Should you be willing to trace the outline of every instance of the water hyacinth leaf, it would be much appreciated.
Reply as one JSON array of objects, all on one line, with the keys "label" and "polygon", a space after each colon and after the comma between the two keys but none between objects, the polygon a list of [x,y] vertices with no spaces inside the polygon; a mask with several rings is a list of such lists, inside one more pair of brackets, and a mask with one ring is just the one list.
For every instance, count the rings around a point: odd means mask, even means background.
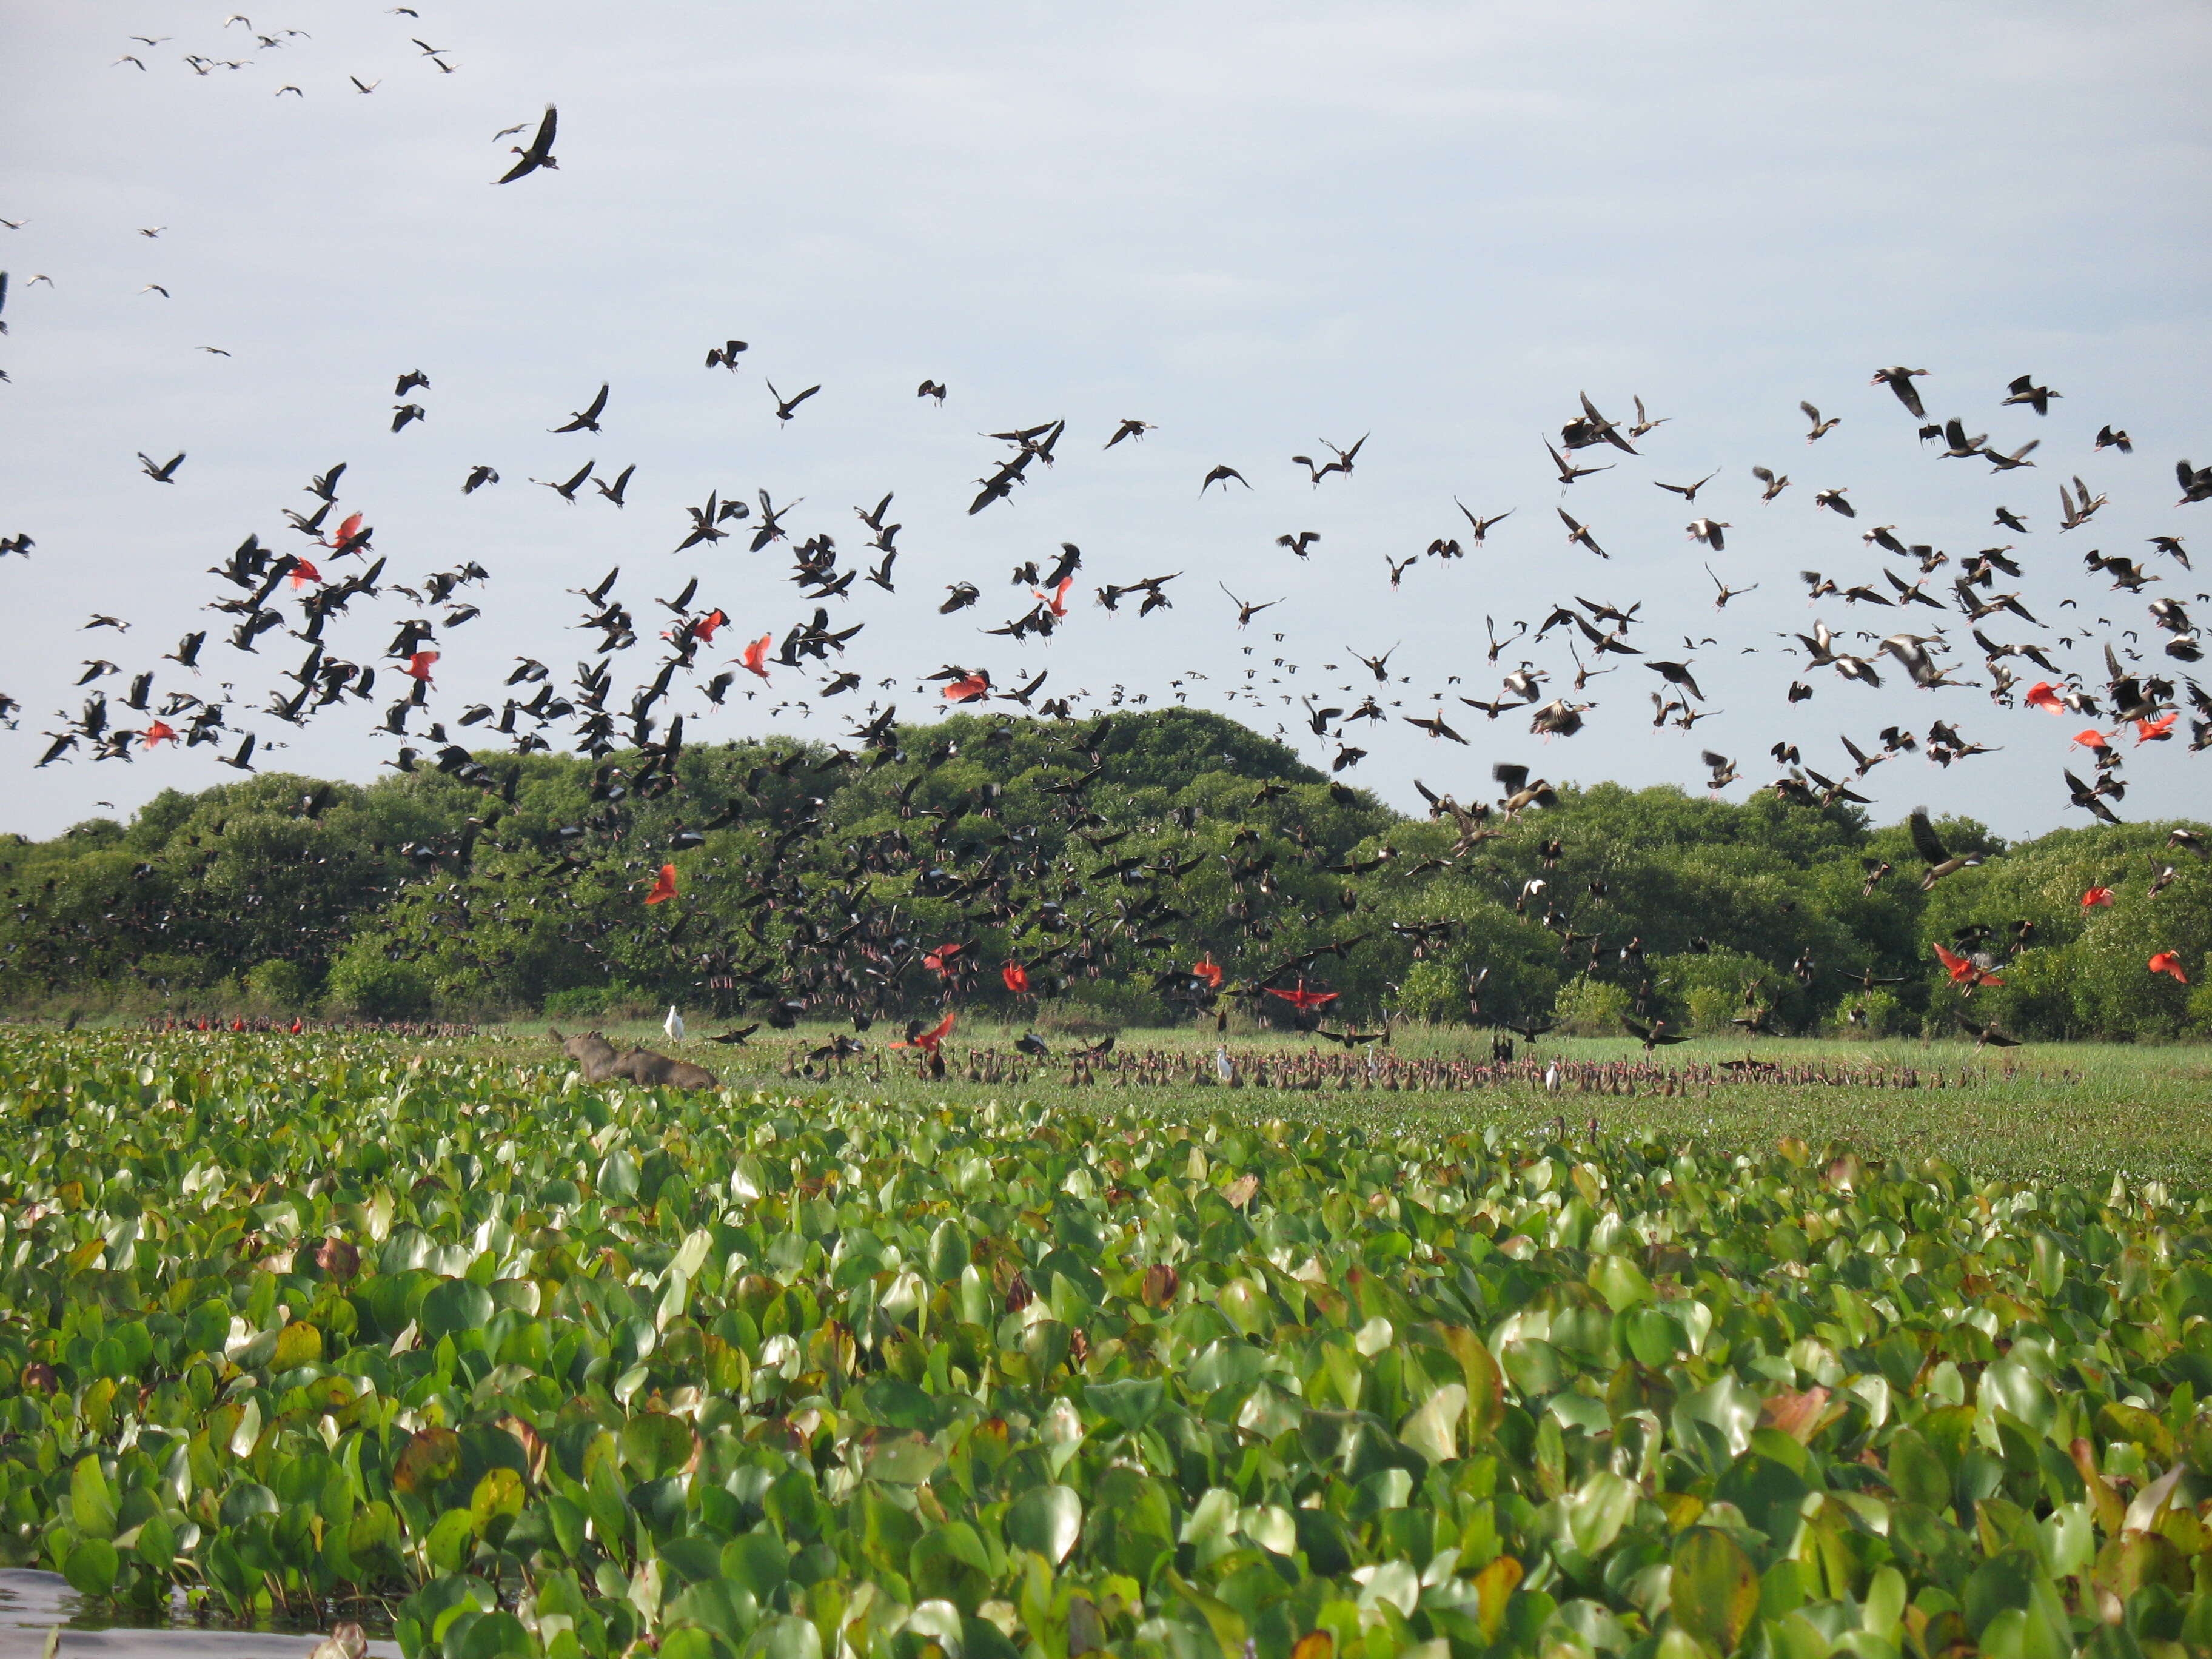
[{"label": "water hyacinth leaf", "polygon": [[1485,1641],[1496,1641],[1503,1625],[1509,1598],[1522,1579],[1525,1571],[1518,1559],[1510,1555],[1501,1555],[1480,1570],[1474,1577],[1480,1626]]},{"label": "water hyacinth leaf", "polygon": [[513,1468],[495,1468],[487,1472],[477,1483],[471,1494],[469,1509],[477,1536],[490,1536],[495,1521],[512,1518],[521,1514],[526,1498],[522,1477]]},{"label": "water hyacinth leaf", "polygon": [[277,1515],[283,1504],[270,1488],[255,1482],[241,1480],[233,1485],[222,1497],[218,1512],[222,1525],[230,1528],[239,1528],[254,1516]]},{"label": "water hyacinth leaf", "polygon": [[168,1520],[158,1512],[150,1516],[138,1526],[132,1547],[134,1554],[143,1565],[157,1572],[166,1571],[174,1561],[177,1549],[177,1534]]},{"label": "water hyacinth leaf", "polygon": [[1953,1481],[1950,1471],[1923,1437],[1913,1429],[1900,1429],[1893,1437],[1887,1449],[1886,1467],[1890,1486],[1900,1499],[1936,1511],[1949,1506]]},{"label": "water hyacinth leaf", "polygon": [[1463,1327],[1449,1324],[1437,1328],[1447,1350],[1460,1364],[1466,1393],[1470,1430],[1473,1436],[1482,1437],[1493,1432],[1503,1419],[1506,1404],[1504,1376],[1494,1356],[1476,1333]]},{"label": "water hyacinth leaf", "polygon": [[528,1631],[514,1614],[502,1610],[483,1613],[472,1621],[458,1644],[448,1644],[449,1659],[535,1659],[537,1650]]},{"label": "water hyacinth leaf", "polygon": [[451,1279],[435,1286],[423,1298],[416,1318],[424,1340],[434,1343],[438,1339],[481,1328],[491,1320],[495,1309],[490,1293],[483,1286],[464,1279]]},{"label": "water hyacinth leaf", "polygon": [[1560,1390],[1571,1375],[1573,1368],[1559,1349],[1546,1340],[1529,1338],[1506,1342],[1501,1358],[1504,1372],[1524,1401],[1540,1400]]},{"label": "water hyacinth leaf", "polygon": [[781,1541],[769,1534],[753,1532],[733,1540],[722,1549],[720,1565],[722,1576],[750,1594],[760,1604],[766,1605],[788,1577],[790,1559]]},{"label": "water hyacinth leaf", "polygon": [[2055,1417],[2056,1403],[2045,1385],[2027,1366],[2014,1359],[2002,1358],[1984,1368],[1980,1382],[1983,1397],[2024,1423],[2039,1436],[2047,1431]]},{"label": "water hyacinth leaf", "polygon": [[228,1437],[228,1446],[232,1456],[241,1459],[250,1457],[259,1443],[264,1425],[259,1399],[249,1397],[242,1404],[231,1432]]},{"label": "water hyacinth leaf", "polygon": [[1565,1512],[1569,1539],[1578,1553],[1594,1561],[1607,1550],[1633,1516],[1643,1492],[1634,1483],[1609,1470],[1598,1470],[1572,1493],[1559,1501]]},{"label": "water hyacinth leaf", "polygon": [[1788,1553],[1794,1546],[1805,1499],[1813,1489],[1794,1468],[1753,1450],[1736,1459],[1723,1473],[1714,1491],[1717,1499],[1735,1504],[1752,1528],[1765,1535],[1778,1550]]},{"label": "water hyacinth leaf", "polygon": [[599,1165],[594,1179],[594,1188],[602,1199],[613,1203],[626,1203],[638,1199],[640,1190],[639,1165],[627,1151],[618,1148],[608,1154]]},{"label": "water hyacinth leaf", "polygon": [[431,1529],[424,1547],[430,1560],[441,1572],[456,1573],[467,1565],[474,1553],[478,1535],[475,1517],[468,1509],[455,1509],[442,1514]]},{"label": "water hyacinth leaf", "polygon": [[971,1261],[973,1247],[969,1237],[957,1221],[949,1218],[939,1223],[930,1233],[926,1263],[931,1280],[941,1284],[957,1282]]},{"label": "water hyacinth leaf", "polygon": [[696,1279],[707,1261],[714,1243],[714,1234],[704,1229],[696,1229],[686,1236],[670,1264],[670,1272],[682,1273],[688,1279]]},{"label": "water hyacinth leaf", "polygon": [[866,1468],[871,1479],[902,1485],[917,1486],[926,1482],[945,1461],[943,1451],[919,1434],[906,1434],[877,1441],[868,1448]]},{"label": "water hyacinth leaf", "polygon": [[1158,1413],[1165,1398],[1166,1384],[1160,1379],[1124,1378],[1117,1381],[1091,1384],[1085,1390],[1084,1402],[1103,1414],[1110,1423],[1126,1431],[1133,1432],[1145,1427]]},{"label": "water hyacinth leaf", "polygon": [[1031,1486],[1006,1509],[1006,1520],[1002,1522],[1009,1545],[1036,1553],[1056,1565],[1067,1559],[1084,1525],[1084,1503],[1069,1486]]},{"label": "water hyacinth leaf", "polygon": [[[743,1659],[822,1659],[823,1649],[820,1635],[810,1621],[794,1617],[781,1616],[764,1622],[752,1635],[743,1651]],[[952,1632],[957,1639],[958,1626],[956,1609]]]},{"label": "water hyacinth leaf", "polygon": [[416,1431],[410,1439],[400,1454],[393,1477],[393,1487],[403,1492],[426,1493],[432,1486],[459,1474],[461,1465],[461,1447],[459,1436],[449,1428],[434,1427]]},{"label": "water hyacinth leaf", "polygon": [[1267,1294],[1249,1279],[1237,1277],[1222,1287],[1215,1303],[1237,1329],[1247,1335],[1259,1334],[1272,1321]]},{"label": "water hyacinth leaf", "polygon": [[1265,1380],[1255,1385],[1237,1411],[1237,1427],[1267,1442],[1297,1430],[1303,1419],[1304,1411],[1297,1399]]},{"label": "water hyacinth leaf", "polygon": [[1760,1596],[1759,1576],[1751,1560],[1732,1537],[1711,1527],[1692,1527],[1677,1540],[1671,1555],[1671,1616],[1679,1627],[1725,1655],[1733,1652],[1758,1610]]},{"label": "water hyacinth leaf", "polygon": [[115,1534],[118,1515],[116,1495],[103,1474],[97,1453],[80,1458],[72,1469],[70,1483],[71,1522],[76,1531],[88,1539],[112,1540]]},{"label": "water hyacinth leaf", "polygon": [[1037,1435],[1048,1448],[1055,1474],[1077,1452],[1086,1431],[1073,1404],[1065,1395],[1054,1400],[1045,1413]]},{"label": "water hyacinth leaf", "polygon": [[618,1440],[623,1460],[641,1480],[651,1480],[683,1469],[693,1457],[694,1442],[691,1428],[680,1419],[661,1413],[646,1413],[632,1418],[621,1429]]},{"label": "water hyacinth leaf", "polygon": [[748,1587],[725,1577],[706,1577],[690,1584],[662,1608],[663,1626],[692,1626],[721,1638],[733,1650],[740,1646],[761,1620],[758,1600]]},{"label": "water hyacinth leaf", "polygon": [[1468,1403],[1468,1391],[1463,1383],[1451,1382],[1436,1389],[1419,1408],[1407,1419],[1399,1430],[1400,1439],[1433,1464],[1447,1463],[1458,1456],[1457,1431]]},{"label": "water hyacinth leaf", "polygon": [[319,1361],[324,1354],[321,1330],[311,1324],[296,1321],[287,1323],[278,1334],[270,1362],[270,1369],[279,1371],[289,1370]]},{"label": "water hyacinth leaf", "polygon": [[121,1557],[114,1544],[104,1538],[82,1538],[73,1543],[63,1562],[63,1577],[82,1595],[102,1598],[114,1590],[121,1567]]},{"label": "water hyacinth leaf", "polygon": [[1656,1307],[1638,1306],[1630,1313],[1625,1325],[1625,1337],[1632,1354],[1639,1364],[1656,1370],[1672,1363],[1679,1349],[1687,1346],[1681,1323]]},{"label": "water hyacinth leaf", "polygon": [[1588,1280],[1615,1313],[1652,1301],[1654,1293],[1649,1279],[1632,1263],[1620,1255],[1605,1255],[1592,1265]]},{"label": "water hyacinth leaf", "polygon": [[1710,1425],[1721,1432],[1731,1455],[1741,1455],[1761,1414],[1762,1402],[1759,1395],[1738,1380],[1733,1372],[1725,1372],[1704,1389],[1680,1396],[1675,1408],[1677,1414]]},{"label": "water hyacinth leaf", "polygon": [[915,1383],[897,1376],[880,1376],[872,1378],[857,1391],[855,1403],[863,1419],[890,1427],[927,1433],[934,1429],[939,1419],[939,1402]]}]

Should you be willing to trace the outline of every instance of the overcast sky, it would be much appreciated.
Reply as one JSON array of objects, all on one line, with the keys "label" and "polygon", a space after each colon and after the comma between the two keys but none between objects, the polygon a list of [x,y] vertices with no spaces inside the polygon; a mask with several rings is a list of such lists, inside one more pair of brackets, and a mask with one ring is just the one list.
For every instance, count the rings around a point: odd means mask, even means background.
[{"label": "overcast sky", "polygon": [[[298,728],[256,713],[307,649],[280,632],[234,653],[208,569],[246,535],[306,554],[283,517],[311,476],[344,460],[339,512],[365,511],[392,581],[477,560],[481,617],[440,634],[434,716],[499,699],[518,655],[568,676],[590,646],[573,595],[617,565],[642,643],[616,659],[617,708],[655,668],[660,599],[696,574],[738,641],[804,619],[787,544],[672,551],[706,495],[805,499],[787,524],[868,559],[852,507],[896,491],[897,587],[830,602],[863,689],[833,699],[790,669],[717,713],[678,678],[692,741],[787,729],[836,740],[875,699],[915,718],[942,706],[916,677],[954,663],[1097,702],[1189,696],[1332,759],[1297,700],[1389,706],[1345,738],[1370,753],[1346,778],[1413,805],[1412,778],[1475,798],[1498,759],[1565,779],[1702,786],[1708,746],[1764,785],[1784,738],[1825,772],[1884,726],[1942,720],[1998,750],[1942,769],[1900,756],[1861,785],[1886,819],[1923,801],[2021,836],[2075,821],[2057,775],[2082,721],[1994,705],[1985,690],[1863,689],[1782,652],[1799,629],[1953,634],[1964,679],[1988,678],[1959,616],[1807,602],[1801,568],[1858,582],[1916,570],[1859,540],[1876,523],[1950,551],[1935,595],[1977,548],[2013,542],[2038,628],[1993,617],[1993,638],[2036,641],[2102,689],[2101,638],[2130,629],[2156,653],[2146,602],[2212,586],[2145,545],[2173,532],[2212,561],[2212,507],[2175,507],[2174,460],[2207,462],[2209,13],[2201,5],[1232,5],[454,4],[249,3],[250,27],[219,4],[15,2],[0,7],[0,266],[11,273],[0,348],[0,532],[36,544],[0,562],[0,691],[21,702],[0,827],[40,837],[155,793],[234,779],[208,749],[33,766],[82,702],[88,659],[203,696],[231,691],[264,767],[367,780],[398,745],[374,730],[398,678]],[[1486,661],[1486,616],[1504,634],[1575,596],[1643,609],[1632,643],[1692,665],[1713,719],[1656,732],[1642,659],[1589,683],[1588,729],[1553,741],[1461,705],[1524,658],[1570,690],[1564,633]],[[1607,416],[1671,418],[1564,497],[1544,449],[1586,390]],[[1938,459],[1872,369],[1924,367],[1927,404],[2007,450],[2040,438],[2033,471]],[[2130,753],[2128,817],[2202,813],[2212,756],[2187,754],[2184,739]],[[984,636],[1034,602],[1007,573],[1071,540],[1085,555],[1068,623],[1048,642]],[[976,516],[966,505],[1006,447],[983,434],[1063,418],[1057,465]],[[399,618],[435,614],[388,590],[328,630],[334,653],[380,662]],[[560,106],[559,168],[494,188],[507,161],[548,100]],[[1509,518],[1462,561],[1386,568],[1467,528],[1453,501]],[[1093,588],[1174,572],[1170,611],[1108,614]],[[2082,568],[2090,548],[2146,559],[2161,581],[2132,598]],[[532,483],[637,464],[623,508]],[[1314,486],[1288,457],[1372,434],[1352,474]],[[2057,485],[2077,472],[2111,502],[2088,526],[2058,533]],[[427,420],[391,434],[394,378],[422,370]],[[1998,402],[2023,371],[2063,393],[2046,419]],[[547,431],[611,384],[599,434]],[[1465,749],[1405,726],[1443,697]],[[822,390],[781,428],[765,385]],[[1609,561],[1567,544],[1559,504],[1591,526]],[[1731,526],[1718,555],[1684,534],[1698,512]],[[702,368],[709,344],[750,341],[737,374]],[[209,628],[198,677],[159,657]],[[137,453],[188,458],[166,487],[141,474]],[[1222,586],[1270,609],[1241,635]],[[1101,449],[1122,417],[1157,423],[1143,441]],[[1808,448],[1800,398],[1841,422]],[[2090,447],[2106,422],[2133,434],[2133,456]],[[1720,472],[1691,506],[1653,487]],[[1860,513],[1850,524],[1811,501],[1841,485]],[[963,579],[984,597],[950,617],[935,606]],[[1748,594],[1717,612],[1704,564]],[[1310,528],[1322,537],[1302,562],[1273,538]],[[1352,661],[1396,646],[1385,686]],[[1762,505],[1753,463],[1795,480]],[[1999,502],[2027,515],[2027,537],[1994,528]],[[1217,463],[1253,486],[1198,490]],[[464,498],[475,464],[502,481]]]}]

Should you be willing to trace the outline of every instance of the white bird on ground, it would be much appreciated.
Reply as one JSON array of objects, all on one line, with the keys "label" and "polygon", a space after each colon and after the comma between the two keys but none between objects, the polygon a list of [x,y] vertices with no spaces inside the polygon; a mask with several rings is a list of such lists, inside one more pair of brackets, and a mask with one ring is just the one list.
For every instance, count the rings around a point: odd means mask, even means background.
[{"label": "white bird on ground", "polygon": [[1232,1083],[1236,1077],[1236,1067],[1227,1051],[1225,1045],[1218,1045],[1214,1059],[1215,1070],[1219,1081],[1225,1085]]},{"label": "white bird on ground", "polygon": [[685,1033],[685,1024],[678,1009],[674,1005],[671,1005],[664,1023],[664,1030],[670,1040],[678,1042],[684,1039]]},{"label": "white bird on ground", "polygon": [[1543,1078],[1543,1085],[1547,1091],[1557,1092],[1560,1086],[1560,1071],[1555,1060],[1547,1067]]}]

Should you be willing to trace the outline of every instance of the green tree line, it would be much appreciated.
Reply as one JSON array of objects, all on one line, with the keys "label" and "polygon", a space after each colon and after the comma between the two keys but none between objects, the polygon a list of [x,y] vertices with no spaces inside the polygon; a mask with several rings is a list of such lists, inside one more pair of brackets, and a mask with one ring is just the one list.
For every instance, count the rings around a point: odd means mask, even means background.
[{"label": "green tree line", "polygon": [[[460,757],[362,786],[270,773],[194,793],[165,791],[127,823],[95,818],[46,842],[0,845],[0,1007],[235,1009],[398,1018],[613,1012],[626,1004],[915,1016],[949,1001],[1030,1017],[1045,1002],[1133,1024],[1189,1016],[1205,999],[1190,966],[1218,963],[1238,1006],[1287,1019],[1259,981],[1335,990],[1331,1018],[1561,1021],[1568,1030],[1610,1030],[1635,1006],[1691,1030],[1952,1031],[1960,1016],[2021,1036],[2150,1039],[2212,1034],[2212,871],[2158,823],[2062,830],[2009,847],[1971,820],[1938,821],[1946,844],[1984,860],[1923,891],[1905,827],[1873,825],[1853,806],[1803,807],[1759,792],[1742,803],[1607,784],[1561,789],[1556,807],[1492,817],[1472,841],[1453,818],[1409,818],[1309,769],[1284,748],[1218,716],[1180,708],[1116,715],[1090,726],[966,715],[889,732],[858,753],[783,739],[685,749],[672,757]],[[1934,945],[1984,954],[2002,982],[1963,996],[1936,962]],[[643,902],[663,864],[678,867],[676,900]],[[2191,983],[2148,971],[2150,956],[2174,951]],[[1006,985],[1006,962],[1035,964],[1028,992]],[[2111,905],[2081,905],[2092,886],[2112,889]],[[958,944],[952,971],[924,958]]]}]

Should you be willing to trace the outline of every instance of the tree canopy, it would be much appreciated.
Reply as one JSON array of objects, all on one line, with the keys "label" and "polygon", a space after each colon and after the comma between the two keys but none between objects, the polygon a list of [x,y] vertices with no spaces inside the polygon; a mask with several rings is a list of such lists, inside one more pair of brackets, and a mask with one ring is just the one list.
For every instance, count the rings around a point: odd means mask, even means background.
[{"label": "tree canopy", "polygon": [[[94,819],[47,842],[0,847],[0,1002],[20,1008],[65,1000],[314,1009],[379,1017],[514,1013],[613,997],[725,1008],[785,998],[817,1011],[915,1014],[946,1000],[1012,1008],[1053,994],[1130,1023],[1169,1018],[1191,964],[1210,960],[1248,992],[1285,964],[1341,995],[1333,1012],[1352,1018],[1613,1019],[1628,1001],[1688,1028],[1893,1032],[1994,1023],[2016,1036],[2151,1038],[2212,1030],[2212,997],[2145,965],[2172,951],[2194,981],[2212,943],[2212,871],[2156,823],[2063,830],[2008,848],[1969,820],[1938,822],[1945,843],[1984,859],[1923,891],[1908,835],[1843,805],[1811,810],[1763,793],[1739,804],[1663,787],[1564,787],[1552,808],[1491,816],[1472,840],[1452,818],[1410,819],[1311,770],[1283,747],[1216,714],[1174,709],[1117,714],[1085,726],[967,715],[896,730],[857,754],[786,740],[685,749],[665,763],[491,755],[356,785],[270,773],[195,793],[164,793],[127,824]],[[1965,1000],[1935,958],[1933,945],[1981,951],[1998,980]],[[663,865],[677,866],[675,902],[645,903]],[[1036,969],[1029,992],[1006,984],[1006,963]]]}]

